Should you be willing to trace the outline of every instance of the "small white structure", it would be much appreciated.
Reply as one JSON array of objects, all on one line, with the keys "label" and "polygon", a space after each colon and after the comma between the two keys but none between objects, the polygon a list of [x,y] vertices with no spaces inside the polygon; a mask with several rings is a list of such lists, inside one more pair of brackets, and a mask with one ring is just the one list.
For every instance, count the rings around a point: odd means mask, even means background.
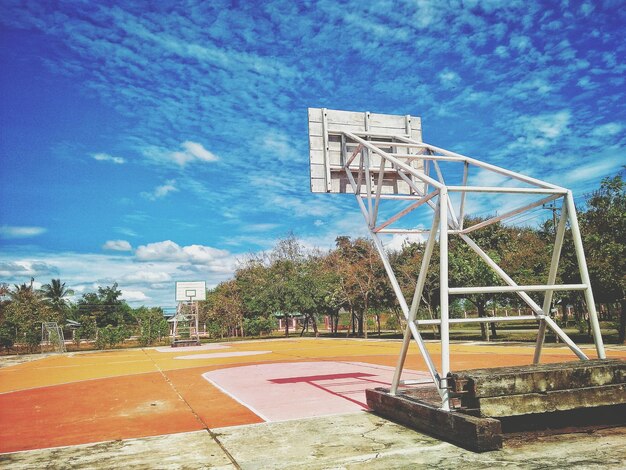
[{"label": "small white structure", "polygon": [[177,303],[177,311],[173,318],[172,347],[195,345],[200,345],[199,334],[199,322],[198,301],[206,300],[206,283],[203,281],[182,281],[176,282],[175,295]]},{"label": "small white structure", "polygon": [[60,353],[66,352],[64,336],[62,328],[58,324],[57,322],[42,322],[42,335],[41,348],[42,352],[48,352],[48,351]]},{"label": "small white structure", "polygon": [[[538,331],[534,362],[539,362],[547,326],[582,360],[589,359],[550,316],[553,291],[583,291],[588,308],[598,358],[604,359],[605,355],[572,195],[567,189],[422,142],[421,120],[414,117],[310,108],[308,112],[310,151],[311,190],[315,192],[351,193],[355,196],[407,322],[404,340],[390,391],[390,395],[396,395],[411,338],[415,340],[441,396],[443,410],[450,410],[448,375],[450,371],[449,325],[453,323],[475,322],[538,321]],[[494,223],[511,218],[547,203],[559,203],[562,217],[558,223],[550,268],[543,285],[519,285],[480,247],[471,239],[471,233]],[[514,292],[533,310],[531,315],[478,318],[449,318],[449,297],[452,295]],[[507,286],[449,287],[448,270],[448,236],[459,236],[502,280]],[[411,304],[405,299],[383,245],[382,236],[421,236],[427,239],[420,271]],[[440,319],[416,320],[436,238],[439,242]],[[570,225],[582,283],[557,286],[555,282],[567,221]],[[468,227],[464,226],[466,202],[479,203],[481,198],[506,196],[513,197],[507,202],[510,206],[498,215]],[[437,370],[420,334],[420,325],[440,325],[441,347],[441,371]],[[543,304],[536,303],[528,292],[537,292],[543,294]],[[378,213],[392,214],[382,221]],[[470,179],[476,179],[480,184],[469,184]],[[407,219],[419,217],[407,226]]]}]

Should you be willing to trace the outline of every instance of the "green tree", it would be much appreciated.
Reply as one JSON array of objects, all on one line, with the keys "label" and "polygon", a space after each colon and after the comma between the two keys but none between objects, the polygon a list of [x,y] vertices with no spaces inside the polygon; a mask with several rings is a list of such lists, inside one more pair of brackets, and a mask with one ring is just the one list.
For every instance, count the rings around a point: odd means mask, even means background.
[{"label": "green tree", "polygon": [[377,310],[380,306],[379,301],[384,297],[384,293],[388,283],[381,260],[371,241],[361,238],[353,240],[348,237],[337,237],[336,242],[336,249],[331,255],[334,259],[340,287],[344,298],[353,319],[353,331],[367,338],[367,316],[371,308]]},{"label": "green tree", "polygon": [[[449,249],[449,272],[450,286],[461,286],[466,287],[479,286],[502,285],[502,281],[489,265],[461,239],[453,236],[450,240]],[[511,242],[511,230],[505,227],[500,223],[494,223],[471,233],[472,240],[497,263],[501,264],[503,256]],[[487,317],[487,305],[495,300],[492,294],[472,294],[463,296],[476,307],[479,317]],[[489,333],[486,324],[481,323],[481,336],[483,340],[489,340]],[[465,227],[469,227],[483,220],[476,218],[467,218]],[[494,322],[490,323],[492,335],[497,336],[496,326]],[[507,267],[511,271],[511,266]]]},{"label": "green tree", "polygon": [[[391,253],[390,261],[408,304],[411,304],[419,275],[426,245],[421,243],[404,243],[401,250]],[[432,254],[423,291],[417,318],[424,318],[424,314],[431,319],[435,319],[435,312],[438,308],[440,303],[439,260],[439,250],[437,244]],[[396,318],[399,325],[404,324],[404,318],[395,299],[395,294],[391,293],[388,296],[388,304],[395,307]],[[433,333],[437,332],[438,328],[433,325]]]},{"label": "green tree", "polygon": [[[499,284],[499,279],[493,270],[472,251],[468,246],[457,243],[454,248],[449,250],[449,277],[451,286],[464,286],[462,287],[497,285]],[[487,311],[487,304],[492,301],[493,296],[489,294],[472,294],[463,296],[476,307],[479,317],[484,318],[488,316]],[[482,340],[489,340],[489,333],[485,323],[480,323]],[[498,263],[499,257],[497,253],[487,249],[488,255]],[[496,336],[495,324],[491,323],[493,336]]]},{"label": "green tree", "polygon": [[591,195],[587,201],[587,210],[580,214],[580,222],[591,280],[597,302],[619,303],[621,307],[618,329],[618,343],[624,343],[626,339],[626,183],[623,178],[624,170],[617,175],[603,179],[600,188]]},{"label": "green tree", "polygon": [[132,310],[125,301],[121,299],[121,290],[118,289],[118,284],[114,282],[113,286],[99,287],[96,293],[92,292],[86,293],[77,302],[78,315],[91,317],[95,320],[97,328],[102,328],[108,325],[115,327],[132,321]]},{"label": "green tree", "polygon": [[206,324],[209,332],[213,338],[228,336],[236,336],[238,330],[243,332],[243,326],[244,306],[241,298],[237,281],[233,279],[225,282],[221,283],[212,290],[208,291],[206,301],[200,303],[200,321]]},{"label": "green tree", "polygon": [[295,281],[299,284],[298,288],[299,296],[296,300],[297,304],[295,308],[305,316],[305,322],[302,328],[301,337],[308,325],[312,325],[315,336],[319,335],[317,324],[319,315],[328,315],[331,319],[331,329],[335,331],[336,323],[340,306],[338,299],[337,280],[337,275],[328,262],[328,256],[318,253],[311,253],[304,262],[299,264]]},{"label": "green tree", "polygon": [[132,311],[132,314],[139,328],[139,344],[145,346],[160,342],[164,336],[168,335],[169,331],[169,327],[163,313],[163,309],[156,307],[149,308],[142,306]]},{"label": "green tree", "polygon": [[273,299],[275,292],[273,288],[270,270],[270,260],[268,254],[263,254],[249,257],[236,271],[235,276],[235,282],[236,286],[231,290],[231,294],[236,295],[241,307],[241,322],[244,318],[263,317],[267,317],[273,314],[278,310]]},{"label": "green tree", "polygon": [[263,334],[269,334],[276,326],[275,319],[270,317],[266,318],[259,316],[260,317],[247,318],[243,320],[243,327],[246,335],[251,336],[259,336]]},{"label": "green tree", "polygon": [[48,304],[44,302],[41,295],[38,291],[34,290],[31,281],[30,285],[25,284],[17,285],[9,292],[9,302],[4,309],[5,325],[14,329],[15,335],[13,338],[14,342],[24,344],[28,352],[36,352],[39,346],[41,339],[41,323],[47,321],[54,321],[54,313]]},{"label": "green tree", "polygon": [[125,324],[119,325],[115,327],[109,324],[105,327],[99,329],[95,344],[98,349],[107,349],[112,348],[122,343],[131,336],[130,331]]},{"label": "green tree", "polygon": [[94,339],[96,338],[98,330],[94,316],[86,315],[81,315],[75,320],[81,325],[75,330],[74,337],[74,342],[76,345],[80,345],[81,340]]},{"label": "green tree", "polygon": [[7,352],[13,347],[15,339],[15,325],[11,324],[6,317],[6,308],[10,303],[9,297],[10,287],[7,283],[0,283],[0,347],[4,347]]},{"label": "green tree", "polygon": [[52,279],[50,283],[41,286],[40,291],[44,299],[49,305],[55,314],[58,322],[63,323],[67,317],[69,309],[69,304],[66,297],[74,294],[74,291],[66,287],[66,283],[61,283],[60,279]]},{"label": "green tree", "polygon": [[285,336],[289,336],[289,318],[294,314],[301,313],[299,310],[303,303],[302,266],[305,260],[304,250],[295,236],[291,234],[285,238],[280,240],[270,254],[271,263],[268,271],[269,275],[267,289],[269,294],[270,312],[274,314],[282,314],[285,321]]}]

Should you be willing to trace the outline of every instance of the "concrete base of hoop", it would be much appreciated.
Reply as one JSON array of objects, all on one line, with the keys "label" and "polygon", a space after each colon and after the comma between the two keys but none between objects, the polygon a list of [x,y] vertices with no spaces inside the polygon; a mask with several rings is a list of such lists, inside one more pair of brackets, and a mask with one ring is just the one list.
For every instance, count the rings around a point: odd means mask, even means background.
[{"label": "concrete base of hoop", "polygon": [[456,411],[443,411],[433,404],[411,395],[411,391],[403,391],[394,396],[390,395],[388,389],[378,388],[366,390],[367,405],[378,415],[421,432],[476,452],[481,452],[500,449],[502,445],[502,433],[500,421],[496,419],[475,417]]},{"label": "concrete base of hoop", "polygon": [[172,341],[171,346],[172,348],[181,347],[195,346],[199,346],[201,345],[200,341],[196,340],[177,340],[173,342]]},{"label": "concrete base of hoop", "polygon": [[593,360],[550,364],[470,370],[450,374],[448,380],[455,409],[448,411],[440,409],[439,397],[434,386],[402,389],[393,397],[388,389],[380,388],[366,391],[367,404],[376,414],[409,427],[476,452],[500,449],[505,438],[537,433],[557,434],[564,431],[626,425],[626,362],[621,360]]}]

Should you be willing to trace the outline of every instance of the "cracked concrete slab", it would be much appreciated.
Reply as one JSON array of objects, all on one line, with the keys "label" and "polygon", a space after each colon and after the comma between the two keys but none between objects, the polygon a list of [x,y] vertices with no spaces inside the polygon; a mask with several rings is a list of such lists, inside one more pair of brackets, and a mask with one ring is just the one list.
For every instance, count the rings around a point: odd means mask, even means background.
[{"label": "cracked concrete slab", "polygon": [[474,469],[510,468],[537,469],[588,468],[621,469],[626,467],[625,428],[606,429],[589,434],[573,434],[536,438],[528,442],[516,441],[506,444],[503,450],[477,454],[414,431],[366,412],[351,414],[276,423],[267,423],[218,429],[214,431],[221,442],[242,469],[296,469],[358,469],[427,468],[454,469],[467,465]]},{"label": "cracked concrete slab", "polygon": [[464,466],[474,469],[508,468],[517,469],[560,469],[564,468],[605,469],[626,469],[626,428],[609,428],[587,433],[576,433],[527,439],[519,438],[506,441],[503,450],[477,454],[414,431],[366,412],[358,412],[344,415],[214,429],[214,437],[207,430],[162,436],[12,453],[0,455],[0,467],[15,469],[65,469],[70,468],[107,469],[114,468],[137,469],[151,468],[166,469],[315,469],[386,469],[421,468],[457,469]]},{"label": "cracked concrete slab", "polygon": [[207,431],[192,432],[137,439],[131,439],[72,446],[18,452],[0,455],[0,468],[9,468],[13,470],[30,469],[111,469],[115,468],[134,469],[158,468],[163,469],[232,469],[236,468],[223,450]]}]

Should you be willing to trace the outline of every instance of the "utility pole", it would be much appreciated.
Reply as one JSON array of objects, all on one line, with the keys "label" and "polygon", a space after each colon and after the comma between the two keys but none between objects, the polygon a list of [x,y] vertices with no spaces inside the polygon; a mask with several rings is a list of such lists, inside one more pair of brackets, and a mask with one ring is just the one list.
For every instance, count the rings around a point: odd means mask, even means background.
[{"label": "utility pole", "polygon": [[557,221],[556,214],[557,210],[561,210],[555,206],[554,202],[553,202],[549,204],[544,204],[543,203],[542,208],[553,211],[552,212],[553,230],[553,231],[556,235],[556,229]]}]

